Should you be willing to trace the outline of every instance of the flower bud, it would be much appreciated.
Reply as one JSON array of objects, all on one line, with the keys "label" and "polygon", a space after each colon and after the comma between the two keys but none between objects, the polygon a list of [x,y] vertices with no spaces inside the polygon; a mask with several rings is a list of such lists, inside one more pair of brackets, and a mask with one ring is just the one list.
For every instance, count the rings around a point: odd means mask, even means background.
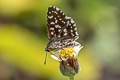
[{"label": "flower bud", "polygon": [[67,76],[71,78],[72,76],[73,78],[75,74],[76,75],[80,70],[81,69],[79,64],[78,60],[73,58],[69,58],[69,59],[65,61],[61,61],[60,64],[60,69],[61,73],[65,76]]}]

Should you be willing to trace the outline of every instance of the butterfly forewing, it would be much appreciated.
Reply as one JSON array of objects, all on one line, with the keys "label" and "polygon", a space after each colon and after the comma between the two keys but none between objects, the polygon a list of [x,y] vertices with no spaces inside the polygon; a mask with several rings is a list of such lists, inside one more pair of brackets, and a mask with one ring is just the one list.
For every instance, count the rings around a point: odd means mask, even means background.
[{"label": "butterfly forewing", "polygon": [[64,20],[64,16],[61,15],[60,13],[61,13],[59,9],[53,6],[52,6],[48,8],[48,12],[47,15],[48,13],[47,19],[48,25],[47,23],[48,27],[48,35],[49,39],[55,38],[56,37],[60,38],[60,33],[62,32],[62,28],[66,25],[64,24],[60,21]]},{"label": "butterfly forewing", "polygon": [[56,6],[51,6],[48,8],[47,19],[48,33],[49,40],[50,39],[54,39],[52,38],[59,39],[61,38],[62,39],[72,39],[76,40],[78,37],[78,35],[76,25],[74,22],[74,20],[64,14],[60,9],[55,7]]}]

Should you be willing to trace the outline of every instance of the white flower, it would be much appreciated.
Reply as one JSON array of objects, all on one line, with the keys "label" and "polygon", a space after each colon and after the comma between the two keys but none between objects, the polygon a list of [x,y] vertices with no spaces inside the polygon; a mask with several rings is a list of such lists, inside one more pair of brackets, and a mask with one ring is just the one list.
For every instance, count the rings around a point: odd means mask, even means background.
[{"label": "white flower", "polygon": [[54,60],[61,61],[61,59],[60,59],[54,55],[51,55],[51,56]]},{"label": "white flower", "polygon": [[81,47],[81,44],[77,42],[74,43],[77,44],[77,45],[72,48],[76,51],[75,52],[76,56],[78,56],[79,52],[83,47],[82,45]]}]

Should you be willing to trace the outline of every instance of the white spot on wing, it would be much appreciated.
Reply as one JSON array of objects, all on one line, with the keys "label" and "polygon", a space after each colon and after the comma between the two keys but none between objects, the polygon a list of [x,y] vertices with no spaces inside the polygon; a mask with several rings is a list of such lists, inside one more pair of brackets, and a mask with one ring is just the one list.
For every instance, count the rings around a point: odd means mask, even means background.
[{"label": "white spot on wing", "polygon": [[61,13],[62,13],[61,9],[60,12]]},{"label": "white spot on wing", "polygon": [[73,35],[75,34],[71,33],[72,36],[75,36]]},{"label": "white spot on wing", "polygon": [[68,25],[71,26],[71,24]]},{"label": "white spot on wing", "polygon": [[75,26],[76,26],[76,24],[72,25]]},{"label": "white spot on wing", "polygon": [[77,28],[74,28],[74,30],[77,30]]},{"label": "white spot on wing", "polygon": [[62,15],[65,15],[63,12]]},{"label": "white spot on wing", "polygon": [[65,24],[65,22],[63,21],[61,22]]},{"label": "white spot on wing", "polygon": [[49,19],[53,18],[53,16],[48,16]]},{"label": "white spot on wing", "polygon": [[55,32],[51,32],[51,35],[55,34],[53,33]]},{"label": "white spot on wing", "polygon": [[55,23],[59,22],[57,21],[59,20],[55,20]]},{"label": "white spot on wing", "polygon": [[73,30],[70,31],[73,32]]},{"label": "white spot on wing", "polygon": [[68,20],[67,22],[67,26],[70,24]]},{"label": "white spot on wing", "polygon": [[57,11],[59,11],[59,8],[56,8]]},{"label": "white spot on wing", "polygon": [[66,28],[62,31],[67,32]]},{"label": "white spot on wing", "polygon": [[64,33],[64,36],[68,35],[66,34],[68,33]]},{"label": "white spot on wing", "polygon": [[51,14],[51,12],[48,13]]},{"label": "white spot on wing", "polygon": [[65,19],[71,19],[71,17],[65,16]]},{"label": "white spot on wing", "polygon": [[55,28],[61,28],[61,26],[57,25],[55,25]]},{"label": "white spot on wing", "polygon": [[59,18],[60,21],[63,19]]},{"label": "white spot on wing", "polygon": [[71,19],[71,23],[74,23],[73,19]]},{"label": "white spot on wing", "polygon": [[56,8],[54,5],[53,8]]},{"label": "white spot on wing", "polygon": [[55,14],[59,14],[55,11],[54,12]]},{"label": "white spot on wing", "polygon": [[75,33],[76,35],[80,35],[76,32]]},{"label": "white spot on wing", "polygon": [[54,28],[50,28],[50,30],[54,30]]},{"label": "white spot on wing", "polygon": [[56,24],[53,22],[49,23],[52,24]]},{"label": "white spot on wing", "polygon": [[61,32],[61,29],[58,29],[58,32]]}]

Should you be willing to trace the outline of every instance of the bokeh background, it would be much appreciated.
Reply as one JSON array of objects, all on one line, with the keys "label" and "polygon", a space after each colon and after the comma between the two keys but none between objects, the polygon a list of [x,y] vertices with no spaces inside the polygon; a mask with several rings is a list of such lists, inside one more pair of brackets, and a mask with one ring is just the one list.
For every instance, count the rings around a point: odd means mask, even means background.
[{"label": "bokeh background", "polygon": [[46,46],[49,41],[47,35],[47,29],[46,31],[47,26],[46,24],[47,10],[50,5],[54,5],[59,8],[67,15],[72,17],[76,23],[77,25],[79,36],[80,37],[78,41],[79,42],[85,47],[80,51],[79,60],[82,70],[80,73],[75,76],[75,80],[120,80],[120,25],[120,0],[0,0],[0,80],[68,80],[70,79],[66,77],[61,74],[59,70],[59,62],[58,62],[54,60],[50,57],[50,54],[48,54],[47,63],[48,64],[44,65],[45,54],[45,50],[44,52]]}]

